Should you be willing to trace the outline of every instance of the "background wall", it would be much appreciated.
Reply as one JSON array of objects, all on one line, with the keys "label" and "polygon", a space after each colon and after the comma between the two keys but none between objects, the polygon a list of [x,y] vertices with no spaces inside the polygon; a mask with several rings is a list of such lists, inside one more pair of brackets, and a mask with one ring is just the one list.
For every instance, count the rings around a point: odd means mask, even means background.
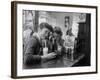
[{"label": "background wall", "polygon": [[[63,34],[65,34],[67,30],[67,28],[65,26],[65,16],[68,16],[70,18],[70,22],[74,20],[72,20],[73,16],[73,13],[52,13],[54,14],[51,14],[55,16],[57,20],[57,24],[56,25],[60,27],[61,27],[61,28],[63,32]],[[71,22],[70,24],[72,24]],[[70,26],[71,28],[71,25]]]},{"label": "background wall", "polygon": [[[11,0],[0,0],[0,80],[14,80],[10,78],[11,68]],[[34,78],[27,78],[30,80],[100,80],[100,70],[99,68],[99,72],[98,74],[94,74],[78,75],[68,76],[52,77],[36,78],[32,79]],[[100,1],[98,0],[32,0],[30,1],[45,2],[58,3],[71,4],[86,5],[90,5],[99,6],[98,9],[98,14],[100,14],[100,8],[99,4],[100,6]],[[100,69],[100,55],[99,53],[98,55],[99,59],[98,60],[98,66]],[[100,47],[100,36],[98,36],[98,47],[99,49]],[[99,33],[100,27],[98,27],[98,35],[100,35],[100,31]],[[99,22],[98,20],[99,23],[100,21],[100,16],[98,15]],[[100,51],[100,49],[98,51],[98,54]],[[97,25],[100,26],[100,24]]]},{"label": "background wall", "polygon": [[[69,13],[69,12],[65,13],[64,12],[61,13],[61,12],[53,12],[53,11],[50,12],[50,11],[46,12],[44,11],[42,12],[40,11],[39,13],[41,13],[39,16],[41,17],[42,14],[42,19],[40,17],[39,20],[40,21],[39,24],[42,22],[46,22],[49,23],[50,25],[52,25],[53,29],[55,26],[60,27],[63,32],[64,35],[68,29],[68,27],[65,27],[65,16],[69,17],[69,23],[70,25],[69,25],[70,28],[72,26],[72,22],[73,22],[73,14],[75,14],[75,13]],[[41,21],[40,20],[41,20]]]}]

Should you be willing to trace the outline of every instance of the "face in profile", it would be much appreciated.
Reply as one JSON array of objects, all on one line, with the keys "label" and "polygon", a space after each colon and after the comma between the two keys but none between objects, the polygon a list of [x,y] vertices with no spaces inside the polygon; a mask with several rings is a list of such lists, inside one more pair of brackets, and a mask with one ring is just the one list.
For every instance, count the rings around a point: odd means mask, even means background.
[{"label": "face in profile", "polygon": [[61,37],[59,33],[58,35],[55,31],[54,33],[54,37],[57,39]]},{"label": "face in profile", "polygon": [[48,38],[50,31],[49,29],[45,28],[44,27],[41,31],[42,35],[43,40],[44,39]]}]

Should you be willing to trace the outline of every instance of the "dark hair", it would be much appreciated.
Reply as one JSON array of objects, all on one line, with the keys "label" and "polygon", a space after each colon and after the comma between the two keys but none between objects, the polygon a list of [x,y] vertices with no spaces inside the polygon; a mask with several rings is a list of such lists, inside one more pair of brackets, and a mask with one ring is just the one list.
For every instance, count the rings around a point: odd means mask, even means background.
[{"label": "dark hair", "polygon": [[53,30],[52,26],[45,22],[41,22],[43,23],[40,23],[40,27],[39,25],[40,29],[46,28],[50,30],[52,33],[53,31]]},{"label": "dark hair", "polygon": [[61,37],[63,33],[62,32],[60,27],[55,27],[54,30],[54,32],[61,35]]},{"label": "dark hair", "polygon": [[68,30],[67,29],[66,35],[73,36],[72,29],[72,28]]}]

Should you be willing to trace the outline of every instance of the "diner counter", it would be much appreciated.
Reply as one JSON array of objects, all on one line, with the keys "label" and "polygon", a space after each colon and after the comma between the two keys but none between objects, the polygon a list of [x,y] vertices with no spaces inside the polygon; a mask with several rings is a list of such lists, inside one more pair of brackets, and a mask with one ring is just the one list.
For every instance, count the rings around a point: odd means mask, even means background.
[{"label": "diner counter", "polygon": [[43,62],[39,63],[41,64],[37,64],[29,66],[23,65],[23,68],[26,69],[34,69],[38,68],[36,69],[43,68],[53,68],[66,67],[70,67],[74,65],[80,61],[80,60],[84,58],[85,55],[83,54],[77,54],[79,55],[75,54],[74,56],[74,60],[72,62],[71,57],[71,55],[69,54],[65,54],[63,55],[57,56],[57,57],[51,60],[50,60]]}]

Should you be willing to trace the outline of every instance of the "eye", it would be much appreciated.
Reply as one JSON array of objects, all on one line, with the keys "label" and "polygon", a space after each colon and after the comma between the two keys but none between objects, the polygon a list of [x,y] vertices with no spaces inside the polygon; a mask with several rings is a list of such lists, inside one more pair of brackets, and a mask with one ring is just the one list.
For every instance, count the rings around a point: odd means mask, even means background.
[{"label": "eye", "polygon": [[48,32],[46,29],[45,33],[47,34]]}]

